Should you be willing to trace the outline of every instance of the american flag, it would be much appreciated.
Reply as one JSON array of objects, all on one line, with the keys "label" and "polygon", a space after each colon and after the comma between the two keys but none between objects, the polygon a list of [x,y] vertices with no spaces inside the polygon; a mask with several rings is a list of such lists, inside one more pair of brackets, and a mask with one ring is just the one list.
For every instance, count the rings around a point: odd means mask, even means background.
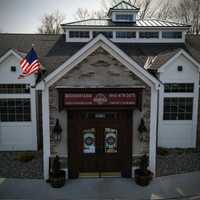
[{"label": "american flag", "polygon": [[40,63],[38,59],[38,57],[34,49],[32,48],[28,54],[27,54],[25,58],[24,58],[20,61],[20,65],[22,70],[22,73],[19,78],[22,78],[30,75],[39,71],[40,69]]}]

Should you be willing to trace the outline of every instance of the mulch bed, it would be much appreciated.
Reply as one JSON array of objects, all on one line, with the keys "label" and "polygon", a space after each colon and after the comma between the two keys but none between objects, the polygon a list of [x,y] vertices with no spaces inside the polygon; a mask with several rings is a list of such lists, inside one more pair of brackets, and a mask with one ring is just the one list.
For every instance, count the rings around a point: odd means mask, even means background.
[{"label": "mulch bed", "polygon": [[168,175],[177,174],[186,173],[194,171],[199,171],[200,169],[200,151],[199,151],[192,149],[184,149],[186,150],[178,149],[161,149],[161,151],[158,151],[157,160],[157,176],[164,176]]},{"label": "mulch bed", "polygon": [[21,161],[18,159],[17,159],[19,156],[24,154],[24,152],[0,152],[0,177],[7,178],[25,178],[38,179],[42,179],[43,177],[43,154],[40,150],[39,152],[27,152],[32,155],[33,155],[33,159],[29,161],[25,162],[26,161]]}]

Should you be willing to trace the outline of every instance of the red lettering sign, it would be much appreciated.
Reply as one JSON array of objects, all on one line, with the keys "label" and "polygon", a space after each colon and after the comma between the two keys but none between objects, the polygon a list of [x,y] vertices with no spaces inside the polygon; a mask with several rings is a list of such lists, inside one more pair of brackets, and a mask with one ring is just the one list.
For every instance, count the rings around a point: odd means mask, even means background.
[{"label": "red lettering sign", "polygon": [[128,92],[130,93],[123,92],[125,93],[120,92],[122,93],[65,93],[64,96],[64,105],[67,106],[102,106],[100,105],[109,106],[115,105],[124,106],[132,106],[136,105],[136,94],[134,93]]}]

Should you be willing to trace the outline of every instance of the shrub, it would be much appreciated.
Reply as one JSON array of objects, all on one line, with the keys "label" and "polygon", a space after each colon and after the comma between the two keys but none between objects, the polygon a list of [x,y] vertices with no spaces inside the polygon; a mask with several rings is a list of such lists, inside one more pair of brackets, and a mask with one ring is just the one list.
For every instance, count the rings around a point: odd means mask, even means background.
[{"label": "shrub", "polygon": [[159,147],[157,150],[157,154],[161,156],[165,156],[169,155],[169,150],[168,149]]},{"label": "shrub", "polygon": [[22,153],[18,153],[17,157],[16,155],[16,160],[23,162],[28,162],[32,160],[33,160],[34,156],[32,153],[28,152],[24,152]]}]

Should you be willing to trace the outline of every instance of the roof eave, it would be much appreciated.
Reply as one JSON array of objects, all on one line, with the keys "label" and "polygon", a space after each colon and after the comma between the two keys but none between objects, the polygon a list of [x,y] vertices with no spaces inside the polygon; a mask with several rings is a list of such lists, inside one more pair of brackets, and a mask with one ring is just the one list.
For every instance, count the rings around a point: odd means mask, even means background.
[{"label": "roof eave", "polygon": [[114,26],[100,25],[79,25],[65,24],[60,25],[64,28],[81,28],[85,27],[86,29],[91,28],[95,28],[100,29],[98,28],[114,29],[112,28],[121,29],[142,29],[140,28],[144,29],[146,28],[148,29],[152,28],[159,29],[178,29],[187,30],[192,27],[190,25],[186,26],[120,26],[112,25]]}]

